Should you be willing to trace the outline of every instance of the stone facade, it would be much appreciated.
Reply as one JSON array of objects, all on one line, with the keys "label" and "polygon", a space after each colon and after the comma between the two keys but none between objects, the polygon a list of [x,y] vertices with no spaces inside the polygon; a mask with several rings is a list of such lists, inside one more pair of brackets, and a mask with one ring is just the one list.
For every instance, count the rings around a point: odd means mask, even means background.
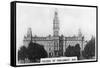
[{"label": "stone facade", "polygon": [[64,56],[65,49],[69,46],[69,45],[74,46],[77,44],[79,44],[82,51],[84,48],[85,43],[84,38],[79,30],[79,35],[78,36],[68,37],[64,37],[62,34],[60,37],[59,32],[59,28],[60,30],[59,25],[59,23],[58,14],[56,10],[54,14],[53,25],[53,36],[49,35],[50,36],[44,37],[32,36],[32,32],[31,28],[29,28],[26,36],[24,36],[24,38],[23,42],[26,47],[27,47],[30,41],[31,41],[32,39],[33,43],[37,43],[43,45],[48,54],[48,57],[55,57]]}]

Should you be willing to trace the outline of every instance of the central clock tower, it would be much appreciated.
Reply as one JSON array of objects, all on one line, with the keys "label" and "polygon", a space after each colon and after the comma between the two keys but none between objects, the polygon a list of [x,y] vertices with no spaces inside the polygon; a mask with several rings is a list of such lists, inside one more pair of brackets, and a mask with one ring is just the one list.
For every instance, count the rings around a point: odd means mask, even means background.
[{"label": "central clock tower", "polygon": [[53,36],[54,40],[53,38],[54,42],[54,57],[58,57],[59,55],[59,22],[57,10],[54,12],[53,27]]}]

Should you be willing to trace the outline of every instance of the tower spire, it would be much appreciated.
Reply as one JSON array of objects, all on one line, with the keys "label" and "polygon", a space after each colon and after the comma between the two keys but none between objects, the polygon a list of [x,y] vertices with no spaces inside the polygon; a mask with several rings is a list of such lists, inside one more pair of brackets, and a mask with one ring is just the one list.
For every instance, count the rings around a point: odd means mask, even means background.
[{"label": "tower spire", "polygon": [[59,22],[58,15],[58,11],[59,10],[55,9],[54,17],[53,24],[53,35],[55,36],[59,36]]},{"label": "tower spire", "polygon": [[27,37],[31,38],[29,39],[32,40],[32,29],[30,28],[28,28],[27,35]]},{"label": "tower spire", "polygon": [[78,36],[81,37],[82,37],[82,33],[80,27],[78,30]]}]

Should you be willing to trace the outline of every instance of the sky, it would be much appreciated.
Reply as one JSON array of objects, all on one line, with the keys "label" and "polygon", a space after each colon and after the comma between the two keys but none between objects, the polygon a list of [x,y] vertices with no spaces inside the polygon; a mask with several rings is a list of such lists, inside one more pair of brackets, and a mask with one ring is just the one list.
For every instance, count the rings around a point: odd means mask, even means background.
[{"label": "sky", "polygon": [[65,6],[49,5],[45,5],[33,4],[21,3],[17,3],[16,23],[17,29],[17,35],[16,39],[17,37],[16,43],[17,41],[17,46],[18,48],[23,45],[23,41],[24,37],[27,33],[28,28],[32,27],[32,33],[33,37],[34,35],[46,37],[47,36],[50,34],[53,35],[53,22],[55,9],[57,9],[59,21],[59,26],[60,28],[59,35],[63,35],[62,34],[67,37],[67,36],[71,36],[75,35],[77,36],[79,28],[80,29],[85,38],[85,40],[89,40],[93,34],[94,37],[96,34],[96,8],[87,7],[83,7],[69,6]]}]

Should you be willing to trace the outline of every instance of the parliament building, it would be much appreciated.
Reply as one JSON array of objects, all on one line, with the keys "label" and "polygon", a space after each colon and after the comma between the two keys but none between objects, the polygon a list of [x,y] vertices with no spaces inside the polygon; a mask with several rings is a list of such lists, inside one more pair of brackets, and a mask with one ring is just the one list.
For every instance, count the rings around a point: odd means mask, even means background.
[{"label": "parliament building", "polygon": [[65,51],[68,46],[70,45],[71,46],[76,46],[74,45],[79,44],[82,52],[83,48],[84,50],[85,40],[84,42],[84,37],[83,37],[81,32],[78,33],[78,36],[66,37],[65,38],[62,34],[60,37],[59,32],[59,28],[60,30],[59,24],[59,20],[57,11],[54,12],[53,25],[53,36],[50,35],[45,37],[32,36],[32,30],[30,27],[27,32],[27,35],[24,36],[24,38],[23,42],[26,47],[27,47],[31,40],[32,40],[33,43],[37,43],[43,45],[48,54],[48,57],[57,57],[64,56]]}]

